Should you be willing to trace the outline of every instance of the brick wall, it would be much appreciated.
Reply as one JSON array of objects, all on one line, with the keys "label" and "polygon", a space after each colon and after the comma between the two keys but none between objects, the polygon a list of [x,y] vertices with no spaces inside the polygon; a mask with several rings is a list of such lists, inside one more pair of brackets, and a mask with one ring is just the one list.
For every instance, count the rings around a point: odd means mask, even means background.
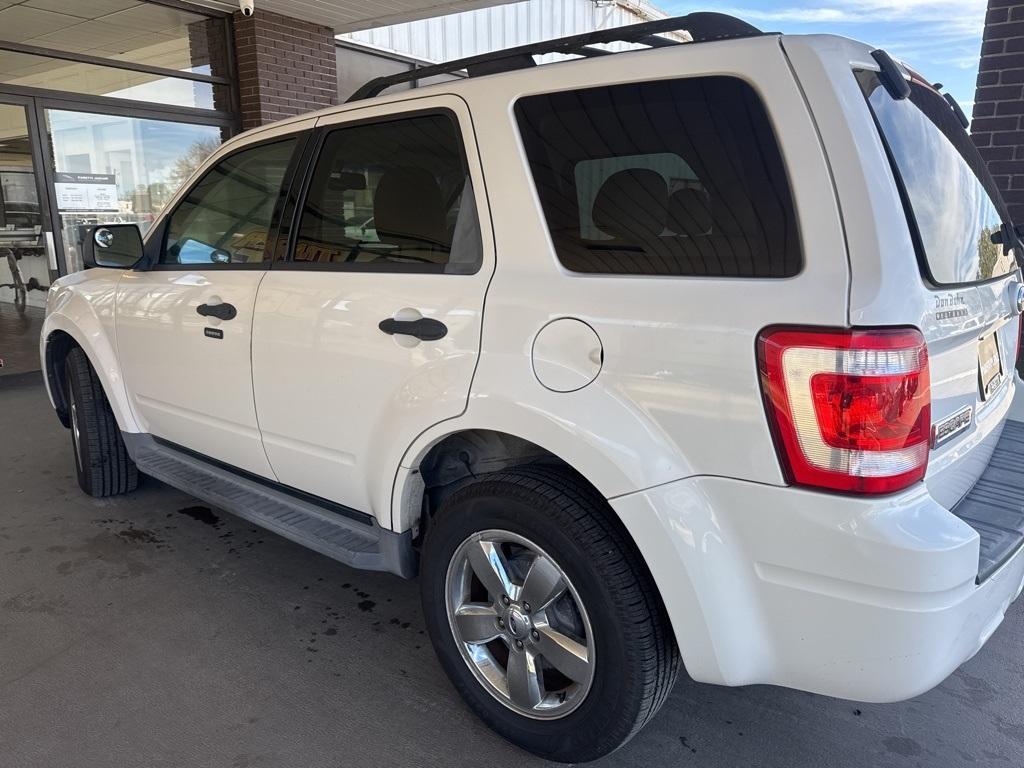
[{"label": "brick wall", "polygon": [[1024,2],[1011,2],[1007,0],[989,0],[984,32],[971,131],[974,140],[1005,197],[1014,221],[1024,223]]},{"label": "brick wall", "polygon": [[337,100],[337,73],[333,29],[261,10],[257,7],[255,14],[247,18],[237,11],[233,18],[235,50],[242,128],[246,129],[335,104]]}]

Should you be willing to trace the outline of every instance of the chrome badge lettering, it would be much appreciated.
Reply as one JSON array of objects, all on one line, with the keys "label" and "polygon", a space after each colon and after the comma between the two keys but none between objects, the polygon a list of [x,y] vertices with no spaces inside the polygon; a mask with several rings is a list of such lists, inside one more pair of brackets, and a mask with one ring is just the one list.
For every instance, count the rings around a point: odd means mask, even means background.
[{"label": "chrome badge lettering", "polygon": [[972,406],[966,406],[932,427],[931,444],[933,449],[955,435],[968,428],[972,424],[973,410]]},{"label": "chrome badge lettering", "polygon": [[966,301],[963,295],[955,294],[948,294],[943,296],[935,296],[935,302],[934,313],[936,321],[940,322],[961,319],[969,316],[970,313],[966,305]]}]

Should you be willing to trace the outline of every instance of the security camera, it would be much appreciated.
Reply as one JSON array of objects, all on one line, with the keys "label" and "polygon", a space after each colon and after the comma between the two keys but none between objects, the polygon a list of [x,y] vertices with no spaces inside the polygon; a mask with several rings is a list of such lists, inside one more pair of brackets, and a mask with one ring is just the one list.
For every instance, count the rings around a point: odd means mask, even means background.
[{"label": "security camera", "polygon": [[254,12],[254,0],[240,0],[239,3],[241,13],[246,17],[251,17]]}]

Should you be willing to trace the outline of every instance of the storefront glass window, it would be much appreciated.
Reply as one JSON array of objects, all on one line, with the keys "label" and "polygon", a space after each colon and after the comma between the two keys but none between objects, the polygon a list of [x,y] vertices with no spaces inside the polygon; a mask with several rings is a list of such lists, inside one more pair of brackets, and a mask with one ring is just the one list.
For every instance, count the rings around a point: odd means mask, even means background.
[{"label": "storefront glass window", "polygon": [[45,3],[0,3],[6,7],[0,9],[0,30],[26,30],[17,41],[34,46],[207,75],[226,76],[226,29],[224,20],[137,0],[46,0]]},{"label": "storefront glass window", "polygon": [[46,110],[46,120],[53,150],[56,206],[60,214],[68,271],[82,268],[78,242],[78,225],[106,222],[136,223],[145,232],[179,187],[222,140],[221,128],[168,121],[59,110]]},{"label": "storefront glass window", "polygon": [[90,64],[60,60],[32,54],[0,50],[0,82],[16,86],[40,88],[203,109],[225,109],[229,107],[228,86]]}]

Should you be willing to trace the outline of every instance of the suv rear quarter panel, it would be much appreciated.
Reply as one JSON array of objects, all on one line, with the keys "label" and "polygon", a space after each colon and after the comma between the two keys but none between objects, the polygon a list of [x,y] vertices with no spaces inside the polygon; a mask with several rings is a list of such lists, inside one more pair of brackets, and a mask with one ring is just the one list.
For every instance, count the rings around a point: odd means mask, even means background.
[{"label": "suv rear quarter panel", "polygon": [[[1018,280],[1016,273],[983,283],[951,287],[930,285],[919,264],[904,208],[880,134],[853,72],[858,69],[878,71],[869,45],[834,36],[783,37],[783,46],[807,95],[833,169],[849,246],[851,283],[848,324],[855,326],[905,325],[919,328],[927,341],[931,371],[932,423],[936,424],[969,406],[973,408],[972,427],[930,452],[926,484],[934,499],[949,509],[972,487],[988,462],[1013,398],[1017,324],[1009,297]],[[998,334],[1006,382],[986,401],[979,404],[977,374],[978,338],[995,329]],[[957,312],[942,311],[951,305]]]},{"label": "suv rear quarter panel", "polygon": [[[599,58],[462,83],[462,92],[470,105],[482,157],[496,240],[497,268],[487,295],[480,360],[465,416],[427,431],[407,455],[404,465],[411,468],[429,446],[445,434],[461,428],[486,428],[507,432],[535,442],[570,463],[609,498],[692,475],[722,475],[773,484],[784,483],[762,404],[755,352],[755,338],[764,327],[778,323],[840,325],[845,322],[848,275],[843,236],[828,169],[814,125],[776,36],[615,55],[612,66]],[[795,201],[805,263],[801,273],[789,279],[760,279],[586,275],[569,272],[557,261],[512,111],[520,96],[608,84],[717,74],[736,76],[748,82],[764,101],[786,164]],[[591,384],[571,393],[553,392],[540,385],[531,366],[531,347],[539,330],[558,317],[575,317],[589,324],[602,340],[604,356],[601,372]],[[410,523],[398,516],[398,529]]]}]

